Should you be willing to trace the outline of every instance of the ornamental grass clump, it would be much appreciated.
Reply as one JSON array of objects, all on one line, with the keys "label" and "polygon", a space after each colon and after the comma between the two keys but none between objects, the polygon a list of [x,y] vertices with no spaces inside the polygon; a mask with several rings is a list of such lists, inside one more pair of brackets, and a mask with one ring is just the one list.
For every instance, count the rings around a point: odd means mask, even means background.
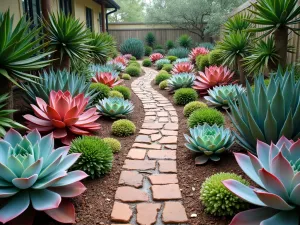
[{"label": "ornamental grass clump", "polygon": [[182,88],[177,90],[176,89],[174,96],[173,96],[175,104],[178,105],[183,105],[183,106],[189,103],[189,102],[196,101],[198,99],[198,95],[196,91],[191,88]]},{"label": "ornamental grass clump", "polygon": [[129,100],[127,99],[131,99],[131,92],[130,88],[129,88],[125,86],[120,86],[122,85],[113,87],[112,91],[113,89],[113,91],[117,91],[121,93],[124,97],[124,99]]},{"label": "ornamental grass clump", "polygon": [[120,51],[123,55],[128,54],[130,54],[138,59],[141,59],[145,54],[145,50],[143,42],[141,40],[133,38],[129,38],[122,43],[120,47]]},{"label": "ornamental grass clump", "polygon": [[130,121],[125,119],[120,119],[122,120],[115,121],[112,125],[112,129],[111,127],[112,133],[112,134],[118,137],[126,137],[132,135],[136,132],[136,128],[133,122]]},{"label": "ornamental grass clump", "polygon": [[196,78],[193,73],[179,73],[181,74],[177,74],[170,77],[170,79],[168,79],[168,84],[170,91],[173,91],[182,88],[191,88]]},{"label": "ornamental grass clump", "polygon": [[107,144],[108,144],[111,149],[113,153],[117,153],[120,152],[121,148],[121,144],[117,139],[113,138],[104,138],[103,141]]},{"label": "ornamental grass clump", "polygon": [[[225,180],[230,179],[240,182],[249,187],[249,182],[248,182],[240,176],[236,174],[232,173],[225,173],[221,172],[213,175],[207,178],[204,182],[201,187],[200,194],[200,199],[202,203],[205,207],[206,212],[215,216],[232,216],[239,212],[248,208],[249,204],[236,196],[232,193],[221,183]],[[239,223],[242,225],[243,223]]]},{"label": "ornamental grass clump", "polygon": [[82,170],[88,174],[92,179],[103,176],[104,175],[111,171],[113,159],[113,154],[112,150],[108,144],[103,140],[98,137],[94,136],[84,136],[76,138],[72,142],[70,148],[70,153],[80,153],[81,155],[79,159],[72,167],[73,171],[78,169]]},{"label": "ornamental grass clump", "polygon": [[144,59],[142,63],[143,66],[146,67],[151,67],[152,65],[152,63],[150,59]]},{"label": "ornamental grass clump", "polygon": [[156,85],[161,84],[159,83],[165,80],[168,80],[171,76],[169,73],[165,72],[160,72],[155,78],[155,84],[158,84]]},{"label": "ornamental grass clump", "polygon": [[183,113],[185,117],[189,117],[195,110],[204,108],[208,108],[207,104],[206,104],[203,102],[198,101],[195,101],[191,102],[185,105],[183,112]]},{"label": "ornamental grass clump", "polygon": [[195,159],[195,164],[200,165],[205,164],[209,159],[213,161],[220,161],[220,155],[229,149],[234,143],[234,137],[229,129],[225,129],[223,126],[219,127],[215,124],[211,126],[206,123],[203,125],[199,125],[189,130],[191,136],[184,135],[187,142],[185,146],[192,151],[198,153],[203,154]]},{"label": "ornamental grass clump", "polygon": [[219,111],[215,109],[209,108],[203,108],[195,111],[191,114],[188,120],[188,126],[191,128],[193,128],[199,125],[203,125],[206,123],[212,126],[212,125],[216,124],[216,125],[220,126],[224,125],[225,120],[223,114]]},{"label": "ornamental grass clump", "polygon": [[0,213],[0,222],[4,224],[26,224],[33,225],[35,211],[44,212],[58,222],[71,224],[75,223],[75,209],[73,204],[68,199],[78,196],[84,192],[86,188],[80,181],[84,179],[88,176],[85,172],[79,170],[68,172],[69,168],[76,162],[81,155],[76,153],[69,154],[69,147],[66,146],[54,149],[54,143],[53,134],[49,134],[43,137],[40,134],[37,130],[33,130],[23,137],[16,131],[11,129],[0,142],[1,150],[0,164],[1,166],[1,188],[0,186],[2,202]]},{"label": "ornamental grass clump", "polygon": [[130,101],[126,100],[124,100],[124,98],[113,97],[109,97],[99,101],[99,102],[96,106],[101,115],[107,116],[113,119],[120,117],[123,117],[133,112],[134,107],[132,103]]},{"label": "ornamental grass clump", "polygon": [[188,58],[189,54],[189,49],[181,47],[176,47],[178,48],[173,48],[168,51],[167,55],[170,56],[175,56],[180,59],[187,58]]},{"label": "ornamental grass clump", "polygon": [[299,225],[299,211],[300,181],[299,177],[300,165],[299,154],[300,156],[300,139],[295,142],[283,136],[276,142],[274,142],[270,145],[260,141],[257,142],[257,157],[248,152],[248,155],[240,153],[235,153],[235,157],[239,165],[251,180],[259,186],[258,188],[246,185],[238,181],[230,179],[223,182],[227,189],[238,197],[250,203],[261,207],[242,212],[236,215],[230,224],[245,224],[245,220],[249,224],[273,224],[278,224]]}]

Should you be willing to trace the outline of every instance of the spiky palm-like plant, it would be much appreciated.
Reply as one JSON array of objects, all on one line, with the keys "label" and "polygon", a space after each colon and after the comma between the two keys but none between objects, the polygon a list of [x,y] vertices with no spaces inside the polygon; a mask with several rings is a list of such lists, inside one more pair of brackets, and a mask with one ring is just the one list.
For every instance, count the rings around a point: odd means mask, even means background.
[{"label": "spiky palm-like plant", "polygon": [[228,34],[232,32],[243,31],[247,30],[248,29],[252,26],[249,20],[251,17],[251,15],[250,14],[240,13],[241,14],[236,14],[236,15],[228,19],[224,25],[224,30],[225,34]]}]

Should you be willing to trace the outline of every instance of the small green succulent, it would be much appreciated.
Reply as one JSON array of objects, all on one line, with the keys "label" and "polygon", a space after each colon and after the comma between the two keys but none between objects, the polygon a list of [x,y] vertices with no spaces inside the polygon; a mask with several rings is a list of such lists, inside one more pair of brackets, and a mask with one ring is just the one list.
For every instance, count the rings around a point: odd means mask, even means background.
[{"label": "small green succulent", "polygon": [[196,78],[194,74],[192,73],[178,73],[180,74],[173,75],[168,81],[168,85],[170,89],[170,91],[176,90],[182,88],[188,88],[192,87],[193,84]]},{"label": "small green succulent", "polygon": [[99,101],[99,103],[95,106],[102,115],[110,117],[114,119],[119,117],[123,117],[133,112],[134,107],[132,103],[130,101],[126,100],[124,100],[124,98],[113,97],[109,97]]},{"label": "small green succulent", "polygon": [[165,81],[160,82],[159,87],[162,91],[163,90],[167,88],[168,86],[168,80],[163,80]]},{"label": "small green succulent", "polygon": [[94,98],[93,104],[96,104],[98,101],[108,97],[110,90],[110,89],[107,85],[100,83],[92,83],[90,87],[91,90],[95,91],[96,95],[97,93],[95,100]]},{"label": "small green succulent", "polygon": [[127,86],[117,85],[119,86],[114,86],[112,89],[113,91],[117,91],[121,93],[124,97],[124,99],[129,100],[127,99],[131,99],[131,92],[130,88],[126,87]]},{"label": "small green succulent", "polygon": [[118,91],[111,90],[113,91],[110,91],[108,95],[109,97],[113,97],[114,99],[114,97],[119,98],[124,98],[124,96],[122,95],[123,94]]},{"label": "small green succulent", "polygon": [[198,94],[194,89],[190,88],[182,88],[177,90],[176,89],[174,96],[173,96],[175,104],[178,105],[185,105],[193,101],[196,101],[198,98]]},{"label": "small green succulent", "polygon": [[119,137],[126,137],[132,135],[136,132],[136,128],[133,122],[130,121],[125,119],[120,119],[122,120],[115,121],[112,125],[112,134]]},{"label": "small green succulent", "polygon": [[172,76],[167,72],[160,72],[155,78],[155,84],[159,85],[160,83],[161,82],[165,80],[167,80]]},{"label": "small green succulent", "polygon": [[152,65],[152,63],[150,59],[148,58],[146,59],[144,59],[142,63],[143,66],[146,67],[151,67]]},{"label": "small green succulent", "polygon": [[155,65],[158,70],[161,70],[164,65],[166,64],[170,64],[172,62],[170,60],[163,58],[164,59],[160,59],[155,62]]},{"label": "small green succulent", "polygon": [[131,76],[128,74],[123,74],[122,77],[122,79],[127,80],[131,80]]},{"label": "small green succulent", "polygon": [[117,139],[111,138],[104,138],[103,141],[110,146],[111,149],[113,153],[115,153],[120,152],[121,148],[121,144]]},{"label": "small green succulent", "polygon": [[190,115],[190,116],[188,120],[188,126],[191,128],[193,128],[199,125],[204,125],[204,123],[209,123],[207,124],[212,125],[216,124],[219,126],[224,125],[224,121],[225,121],[223,114],[219,111],[215,109],[211,108],[204,108],[196,110]]},{"label": "small green succulent", "polygon": [[213,175],[205,180],[205,181],[202,185],[200,192],[200,199],[202,203],[205,207],[206,212],[215,216],[232,216],[239,212],[244,210],[248,208],[249,204],[238,197],[232,193],[223,185],[222,181],[230,179],[238,181],[242,183],[247,186],[250,184],[240,176],[233,173],[225,173],[221,172]]},{"label": "small green succulent", "polygon": [[206,104],[203,102],[198,101],[195,101],[191,102],[186,105],[185,106],[183,112],[185,117],[188,117],[196,110],[204,108],[208,108],[207,104]]}]

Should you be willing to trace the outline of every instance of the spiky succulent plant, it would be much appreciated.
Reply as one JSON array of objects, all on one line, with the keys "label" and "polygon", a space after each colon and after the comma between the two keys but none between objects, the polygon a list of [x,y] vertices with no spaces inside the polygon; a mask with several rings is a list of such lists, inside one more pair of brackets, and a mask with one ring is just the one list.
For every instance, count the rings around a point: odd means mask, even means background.
[{"label": "spiky succulent plant", "polygon": [[194,65],[190,62],[181,62],[183,63],[179,63],[175,64],[172,70],[172,74],[176,75],[182,73],[192,73],[194,69]]},{"label": "spiky succulent plant", "polygon": [[173,91],[182,88],[188,88],[192,87],[193,84],[196,78],[194,74],[192,73],[182,73],[174,75],[168,79],[168,86],[170,91]]},{"label": "spiky succulent plant", "polygon": [[0,222],[17,225],[22,224],[33,224],[32,209],[44,212],[54,219],[62,223],[75,223],[75,210],[73,204],[65,198],[76,197],[86,190],[84,185],[79,181],[87,177],[87,174],[79,170],[70,172],[66,172],[79,158],[80,154],[68,154],[70,147],[61,147],[55,150],[53,135],[50,134],[42,138],[37,130],[32,131],[27,135],[23,137],[15,130],[9,130],[0,142],[0,166],[1,170],[0,175],[0,194],[2,199],[6,200],[3,206],[0,210]]},{"label": "spiky succulent plant", "polygon": [[125,70],[126,66],[125,66],[120,62],[112,60],[110,61],[108,61],[106,65],[109,65],[110,66],[115,70],[119,72],[123,72]]},{"label": "spiky succulent plant", "polygon": [[189,58],[177,58],[179,59],[175,59],[177,60],[173,62],[174,65],[180,63],[187,62],[191,62]]},{"label": "spiky succulent plant", "polygon": [[90,70],[92,71],[91,77],[94,76],[95,73],[99,73],[102,72],[107,73],[111,73],[115,78],[118,77],[119,73],[118,71],[114,69],[112,65],[107,65],[109,64],[103,65],[97,64],[93,64],[90,66]]},{"label": "spiky succulent plant", "polygon": [[231,147],[234,143],[234,137],[229,129],[225,129],[223,126],[219,127],[215,124],[211,126],[206,123],[204,125],[200,125],[196,127],[190,129],[191,136],[184,135],[187,142],[185,146],[192,151],[203,154],[195,159],[195,164],[204,164],[210,159],[214,161],[220,161],[220,155]]},{"label": "spiky succulent plant", "polygon": [[300,139],[295,143],[282,136],[277,143],[269,145],[260,141],[257,144],[257,157],[248,152],[248,155],[239,153],[235,153],[235,157],[240,167],[260,188],[249,187],[235,180],[229,180],[223,181],[223,184],[233,193],[242,199],[255,205],[263,207],[252,209],[238,214],[232,219],[231,225],[240,224],[276,224],[298,225],[300,220],[299,216],[300,176],[300,162],[299,158],[300,152]]},{"label": "spiky succulent plant", "polygon": [[132,103],[130,101],[126,100],[123,99],[125,98],[110,97],[99,101],[99,102],[96,106],[100,113],[101,114],[112,118],[123,117],[133,112],[134,107]]},{"label": "spiky succulent plant", "polygon": [[149,57],[152,63],[153,61],[153,63],[156,62],[158,60],[162,59],[164,56],[160,53],[154,53],[149,56]]},{"label": "spiky succulent plant", "polygon": [[122,80],[118,80],[118,76],[116,77],[111,73],[101,72],[97,72],[93,78],[92,77],[92,82],[97,83],[101,83],[106,85],[111,88],[117,85],[118,85],[124,81]]},{"label": "spiky succulent plant", "polygon": [[205,96],[204,98],[208,101],[214,106],[219,107],[223,106],[224,108],[228,108],[228,105],[230,101],[235,102],[237,99],[238,95],[239,95],[245,92],[245,88],[242,87],[242,85],[235,85],[230,84],[230,85],[221,86],[217,86],[212,89],[208,90],[208,92],[209,96]]},{"label": "spiky succulent plant", "polygon": [[162,69],[162,68],[165,64],[169,64],[172,62],[170,60],[166,59],[160,59],[155,62],[155,66],[156,66],[158,70]]}]

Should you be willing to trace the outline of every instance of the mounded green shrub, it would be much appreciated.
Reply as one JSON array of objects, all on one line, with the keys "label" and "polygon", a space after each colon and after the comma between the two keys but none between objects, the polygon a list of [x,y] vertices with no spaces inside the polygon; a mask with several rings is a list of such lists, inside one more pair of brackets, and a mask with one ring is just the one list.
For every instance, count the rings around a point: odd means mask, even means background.
[{"label": "mounded green shrub", "polygon": [[166,43],[166,49],[169,50],[175,47],[175,45],[173,41],[171,40],[167,40]]},{"label": "mounded green shrub", "polygon": [[226,180],[231,179],[238,181],[247,186],[251,185],[240,176],[236,174],[232,173],[225,173],[221,172],[213,175],[205,180],[205,181],[202,185],[200,192],[200,199],[205,207],[206,212],[215,216],[232,216],[239,212],[244,210],[248,208],[249,204],[238,197],[232,193],[223,185],[222,181]]},{"label": "mounded green shrub", "polygon": [[205,69],[205,67],[209,67],[210,63],[209,65],[209,55],[200,55],[196,57],[196,65],[199,71],[204,71]]},{"label": "mounded green shrub", "polygon": [[122,77],[122,79],[127,80],[131,80],[131,76],[128,74],[123,74]]},{"label": "mounded green shrub", "polygon": [[216,124],[219,126],[224,125],[224,121],[225,122],[223,114],[219,111],[215,109],[211,108],[204,108],[196,110],[190,115],[190,116],[188,120],[188,124],[190,128],[193,128],[199,125],[204,125],[204,123],[206,123],[212,126],[212,125]]},{"label": "mounded green shrub", "polygon": [[157,70],[161,70],[162,69],[164,65],[172,63],[170,61],[170,60],[163,58],[164,59],[160,59],[155,62],[155,67],[156,65]]},{"label": "mounded green shrub", "polygon": [[178,45],[184,48],[187,48],[188,49],[192,47],[193,42],[192,38],[188,35],[186,34],[184,34],[180,36],[177,40]]},{"label": "mounded green shrub", "polygon": [[175,104],[178,105],[185,105],[193,101],[196,101],[198,99],[198,95],[196,91],[194,89],[190,88],[183,88],[176,90],[174,96],[173,96]]},{"label": "mounded green shrub", "polygon": [[141,40],[133,38],[129,38],[122,43],[120,47],[120,50],[123,55],[128,54],[130,54],[138,59],[140,59],[144,56],[145,52],[145,50],[143,42]]},{"label": "mounded green shrub", "polygon": [[131,99],[131,93],[130,88],[129,88],[125,86],[119,85],[120,86],[116,86],[112,88],[113,91],[117,91],[121,93],[124,97],[125,100],[130,99]]},{"label": "mounded green shrub", "polygon": [[148,59],[144,59],[142,63],[143,66],[146,67],[151,67],[152,65],[152,64],[151,60],[147,58]]},{"label": "mounded green shrub", "polygon": [[153,47],[156,41],[156,37],[155,36],[152,32],[148,32],[145,37],[145,41],[147,45]]},{"label": "mounded green shrub", "polygon": [[113,91],[110,91],[108,95],[109,97],[113,97],[124,98],[124,96],[122,95],[123,94],[118,91],[111,90]]},{"label": "mounded green shrub", "polygon": [[161,82],[160,81],[159,88],[162,90],[166,89],[168,85],[168,81],[166,80],[165,80]]},{"label": "mounded green shrub", "polygon": [[178,58],[178,57],[170,55],[166,57],[167,59],[171,61],[171,63],[175,62]]},{"label": "mounded green shrub", "polygon": [[126,73],[133,77],[137,77],[141,75],[141,69],[139,67],[133,66],[128,66],[125,71]]},{"label": "mounded green shrub", "polygon": [[97,93],[97,95],[94,100],[94,103],[98,103],[98,101],[108,97],[109,91],[110,93],[110,88],[108,86],[101,83],[91,83],[90,88],[91,90],[95,90],[95,93]]},{"label": "mounded green shrub", "polygon": [[176,57],[181,59],[182,58],[186,58],[188,57],[190,52],[187,48],[179,47],[177,48],[173,48],[169,50],[167,55],[170,56],[176,56]]},{"label": "mounded green shrub", "polygon": [[136,130],[134,123],[126,119],[116,120],[112,125],[112,134],[119,137],[126,137],[134,134]]},{"label": "mounded green shrub", "polygon": [[186,105],[185,106],[183,112],[185,117],[189,117],[195,110],[204,108],[208,108],[207,104],[206,104],[203,102],[198,101],[195,101],[191,102]]},{"label": "mounded green shrub", "polygon": [[222,61],[220,55],[221,57],[221,50],[216,50],[218,49],[214,50],[210,52],[208,57],[209,63],[209,65],[216,65],[218,66],[222,64]]},{"label": "mounded green shrub", "polygon": [[168,72],[169,72],[173,69],[173,65],[171,64],[164,64],[162,68],[162,70],[164,70]]},{"label": "mounded green shrub", "polygon": [[70,153],[81,153],[81,155],[77,161],[72,167],[73,170],[81,170],[85,172],[93,179],[100,176],[104,175],[110,171],[112,167],[113,158],[113,154],[112,150],[109,145],[104,142],[103,140],[98,137],[94,136],[84,136],[76,138],[72,142],[70,148]]},{"label": "mounded green shrub", "polygon": [[172,76],[166,72],[167,73],[162,73],[158,74],[155,78],[155,84],[157,84],[157,85],[161,83],[161,82],[170,78]]},{"label": "mounded green shrub", "polygon": [[152,47],[148,46],[145,46],[145,56],[150,56],[151,55],[153,51]]},{"label": "mounded green shrub", "polygon": [[128,67],[133,66],[140,68],[141,68],[141,65],[136,61],[132,61],[134,62],[130,62],[128,65]]},{"label": "mounded green shrub", "polygon": [[115,153],[120,152],[121,148],[121,144],[117,139],[113,138],[104,138],[103,141],[107,144],[108,144],[114,154]]},{"label": "mounded green shrub", "polygon": [[131,56],[130,60],[132,61],[136,61],[137,60],[135,56]]},{"label": "mounded green shrub", "polygon": [[168,72],[164,70],[160,70],[158,74],[158,75],[165,74],[170,74]]}]

